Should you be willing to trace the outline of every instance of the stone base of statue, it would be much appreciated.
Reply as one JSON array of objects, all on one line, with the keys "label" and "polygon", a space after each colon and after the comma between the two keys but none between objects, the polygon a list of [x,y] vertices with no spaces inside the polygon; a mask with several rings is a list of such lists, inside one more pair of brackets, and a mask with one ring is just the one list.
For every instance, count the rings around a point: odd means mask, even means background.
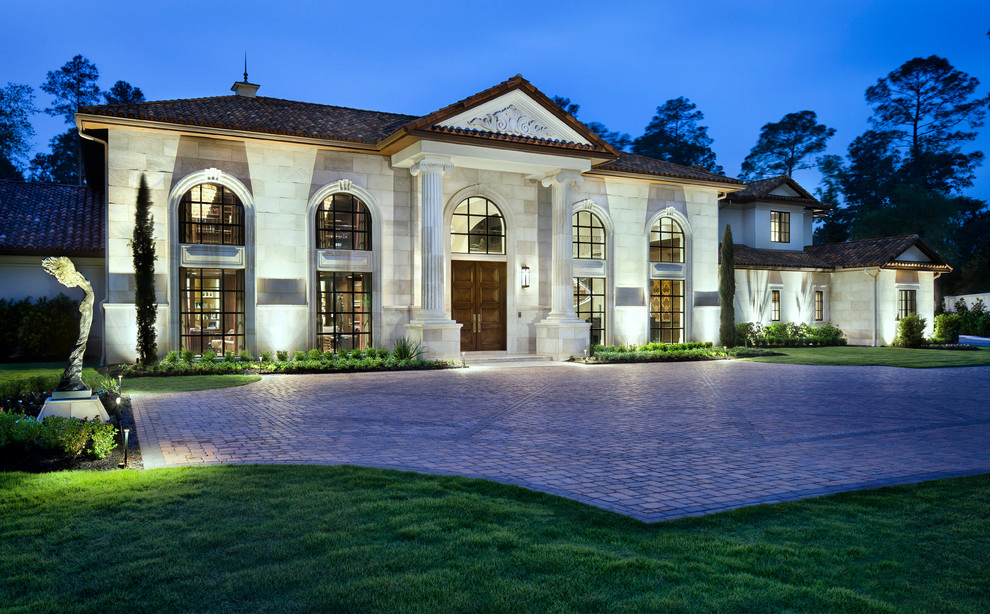
[{"label": "stone base of statue", "polygon": [[51,397],[47,398],[43,407],[37,419],[41,420],[48,416],[61,416],[92,420],[97,417],[103,422],[109,422],[109,416],[105,410],[102,403],[97,395],[93,395],[91,389],[72,391],[54,391]]}]

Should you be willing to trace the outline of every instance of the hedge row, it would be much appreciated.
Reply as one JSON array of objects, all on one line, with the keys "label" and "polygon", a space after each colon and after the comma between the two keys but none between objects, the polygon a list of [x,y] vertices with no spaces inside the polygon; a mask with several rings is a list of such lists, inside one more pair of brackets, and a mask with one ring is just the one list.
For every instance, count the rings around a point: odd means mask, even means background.
[{"label": "hedge row", "polygon": [[34,360],[50,358],[65,359],[73,348],[78,337],[80,314],[78,310],[79,303],[61,293],[56,298],[41,297],[33,303],[30,298],[18,300],[0,299],[0,361],[8,359],[19,351],[22,358]]},{"label": "hedge row", "polygon": [[744,322],[736,325],[736,342],[747,346],[766,347],[832,346],[842,346],[848,344],[843,331],[829,323],[813,326],[805,323],[797,324],[790,322],[776,322],[766,325],[756,322]]},{"label": "hedge row", "polygon": [[75,457],[85,452],[89,455],[101,459],[107,457],[116,445],[117,427],[111,422],[104,423],[99,420],[90,421],[59,416],[49,416],[40,421],[26,414],[9,412],[0,410],[0,448],[14,448],[29,453],[36,448],[52,450]]},{"label": "hedge row", "polygon": [[960,299],[956,302],[954,311],[936,316],[935,324],[937,338],[939,333],[939,318],[943,317],[946,329],[944,338],[949,339],[953,333],[957,338],[959,334],[970,335],[982,337],[990,337],[990,312],[979,298],[972,307],[968,307],[965,299]]}]

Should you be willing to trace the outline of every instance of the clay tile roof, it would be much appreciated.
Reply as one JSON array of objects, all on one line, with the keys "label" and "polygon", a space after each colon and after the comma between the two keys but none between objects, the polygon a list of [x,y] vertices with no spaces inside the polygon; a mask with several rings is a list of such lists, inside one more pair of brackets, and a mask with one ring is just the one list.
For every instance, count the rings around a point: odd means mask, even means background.
[{"label": "clay tile roof", "polygon": [[82,107],[78,113],[85,114],[126,118],[184,125],[192,125],[244,131],[353,142],[376,143],[391,134],[400,126],[416,116],[354,109],[334,106],[292,101],[274,98],[228,95],[204,98]]},{"label": "clay tile roof", "polygon": [[49,255],[103,255],[105,246],[103,238],[104,210],[99,198],[87,187],[39,183],[29,183],[0,180],[0,252],[11,253],[35,253]]},{"label": "clay tile roof", "polygon": [[724,183],[743,184],[741,180],[712,173],[698,167],[688,167],[639,155],[624,152],[620,152],[618,159],[600,164],[593,167],[595,169],[670,177],[703,180]]},{"label": "clay tile roof", "polygon": [[[777,176],[748,182],[745,188],[728,194],[723,200],[739,203],[751,202],[757,200],[800,205],[819,210],[831,210],[832,205],[820,202],[789,176],[785,175]],[[772,194],[770,193],[782,185],[786,185],[797,192],[800,196],[791,196]]]},{"label": "clay tile roof", "polygon": [[[875,238],[823,245],[806,246],[803,251],[766,249],[760,249],[734,243],[735,264],[739,266],[763,267],[832,269],[872,267],[907,268],[937,271],[952,271],[951,267],[916,235]],[[896,261],[897,257],[912,247],[916,247],[929,258],[931,262],[918,262]]]}]

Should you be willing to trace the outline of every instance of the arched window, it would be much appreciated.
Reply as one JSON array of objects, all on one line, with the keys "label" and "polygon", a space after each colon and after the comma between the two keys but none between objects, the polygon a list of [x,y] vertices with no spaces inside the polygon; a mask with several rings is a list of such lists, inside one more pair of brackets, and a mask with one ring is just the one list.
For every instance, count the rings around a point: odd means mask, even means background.
[{"label": "arched window", "polygon": [[237,196],[224,186],[205,183],[195,186],[183,195],[179,205],[179,231],[180,243],[197,244],[232,245],[244,246],[244,208]]},{"label": "arched window", "polygon": [[463,254],[505,254],[505,227],[502,215],[495,203],[481,197],[470,197],[461,202],[454,211],[451,221],[451,252]]},{"label": "arched window", "polygon": [[589,211],[579,211],[572,216],[573,259],[605,259],[606,249],[606,236],[605,229],[600,219],[593,213]]},{"label": "arched window", "polygon": [[316,215],[316,249],[359,250],[371,250],[371,217],[367,207],[355,196],[345,193],[336,193],[327,197],[318,207]]},{"label": "arched window", "polygon": [[662,217],[654,224],[650,232],[650,262],[684,263],[685,259],[685,237],[682,228],[674,219],[667,217]]}]

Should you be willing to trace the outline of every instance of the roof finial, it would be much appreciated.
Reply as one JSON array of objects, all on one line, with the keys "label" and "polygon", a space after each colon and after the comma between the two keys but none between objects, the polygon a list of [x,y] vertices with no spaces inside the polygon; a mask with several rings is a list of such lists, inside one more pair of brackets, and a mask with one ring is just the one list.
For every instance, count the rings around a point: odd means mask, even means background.
[{"label": "roof finial", "polygon": [[245,50],[244,57],[244,72],[243,74],[244,78],[244,82],[247,83],[248,81],[247,59],[247,55]]}]

